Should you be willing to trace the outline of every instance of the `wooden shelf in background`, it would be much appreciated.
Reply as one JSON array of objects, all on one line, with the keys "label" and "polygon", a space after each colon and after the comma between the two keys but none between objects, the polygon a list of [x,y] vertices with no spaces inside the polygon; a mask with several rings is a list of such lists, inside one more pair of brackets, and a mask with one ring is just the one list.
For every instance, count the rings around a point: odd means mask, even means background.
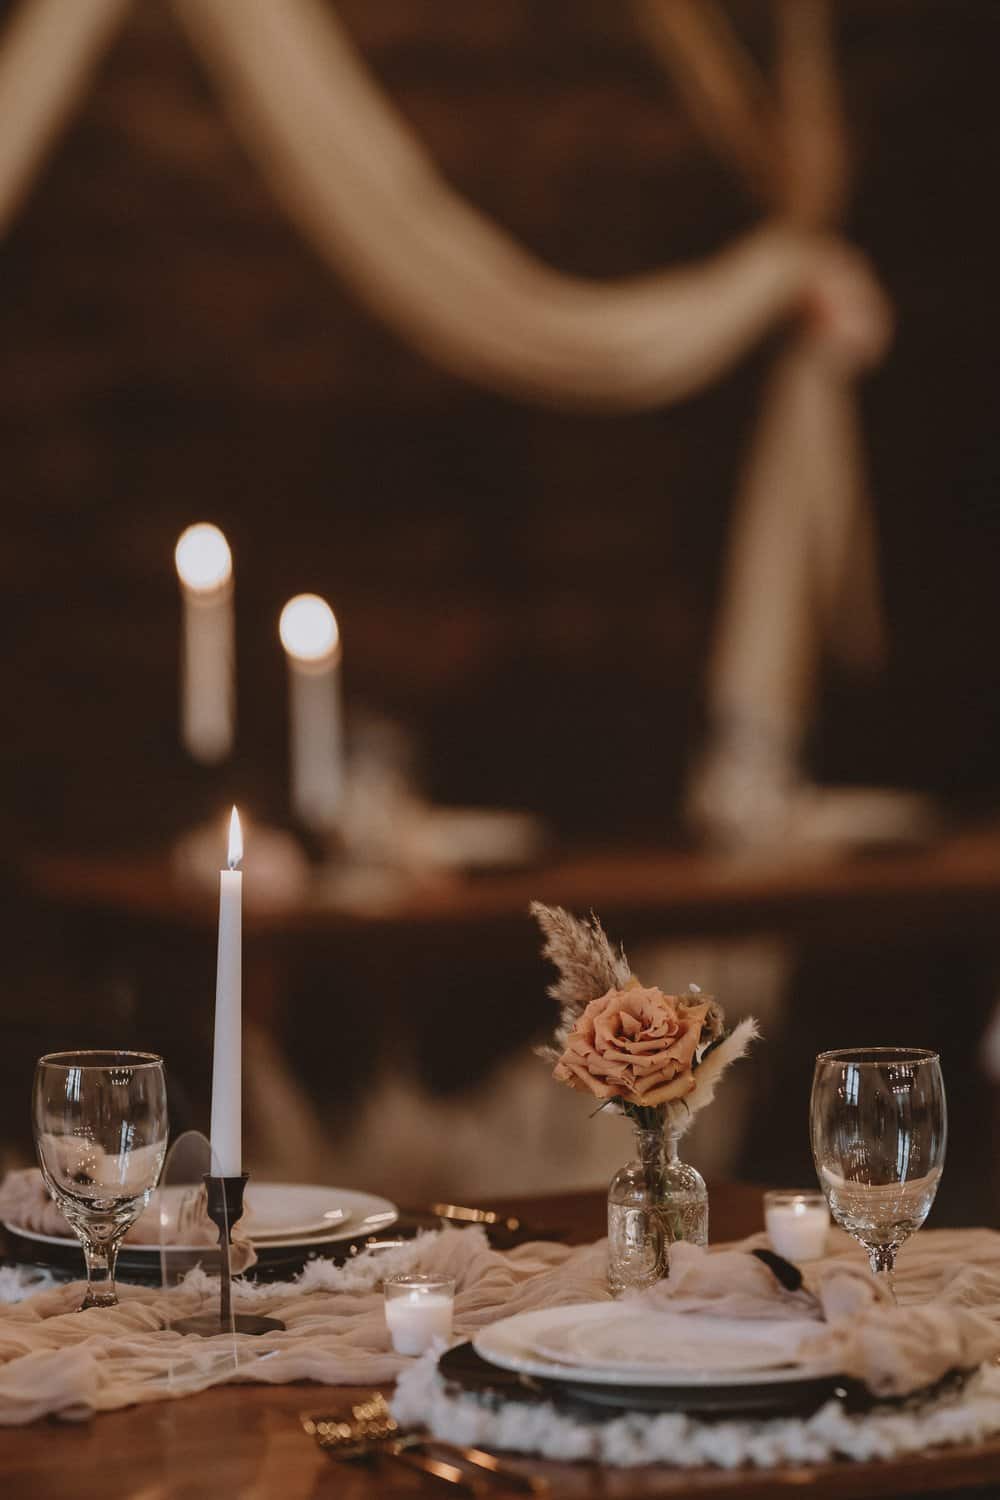
[{"label": "wooden shelf in background", "polygon": [[[334,904],[317,890],[292,904],[274,905],[253,900],[248,878],[247,936],[256,937],[432,927],[450,930],[504,928],[524,920],[532,898],[582,911],[594,909],[633,939],[646,934],[734,934],[767,931],[797,933],[969,932],[985,935],[995,932],[1000,914],[1000,828],[966,833],[926,849],[838,857],[806,855],[748,862],[674,850],[611,848],[569,852],[531,870],[413,882],[376,903]],[[168,860],[53,853],[32,859],[24,871],[35,894],[58,904],[195,927],[215,925],[218,895],[210,886],[182,885],[173,874]]]}]

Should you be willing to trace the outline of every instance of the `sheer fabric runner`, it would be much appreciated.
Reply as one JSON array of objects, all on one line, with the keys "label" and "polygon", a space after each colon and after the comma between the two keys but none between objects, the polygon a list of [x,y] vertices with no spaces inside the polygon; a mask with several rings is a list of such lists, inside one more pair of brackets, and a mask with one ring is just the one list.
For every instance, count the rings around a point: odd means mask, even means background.
[{"label": "sheer fabric runner", "polygon": [[182,1286],[168,1292],[120,1285],[120,1307],[96,1310],[104,1317],[76,1311],[81,1296],[79,1283],[52,1288],[0,1309],[0,1425],[18,1425],[51,1414],[75,1420],[132,1404],[191,1394],[236,1378],[276,1384],[308,1379],[325,1384],[370,1384],[390,1381],[413,1360],[392,1352],[384,1321],[380,1279],[391,1271],[415,1269],[456,1277],[456,1334],[462,1336],[498,1317],[520,1310],[606,1296],[604,1243],[573,1250],[554,1244],[531,1244],[504,1255],[490,1249],[482,1231],[474,1228],[429,1233],[397,1250],[362,1255],[343,1267],[315,1260],[297,1282],[256,1287],[235,1285],[235,1308],[277,1316],[286,1323],[287,1332],[253,1338],[236,1336],[240,1358],[234,1361],[232,1338],[186,1338],[165,1328],[167,1323],[217,1304],[218,1280],[195,1271]]},{"label": "sheer fabric runner", "polygon": [[[458,1339],[499,1318],[534,1309],[607,1298],[605,1242],[577,1248],[535,1242],[506,1253],[491,1249],[481,1229],[433,1231],[397,1250],[364,1254],[342,1267],[315,1260],[295,1283],[236,1288],[236,1306],[282,1318],[288,1331],[255,1339],[238,1338],[240,1358],[233,1360],[231,1339],[185,1339],[163,1326],[179,1315],[198,1312],[217,1297],[217,1282],[197,1271],[179,1288],[166,1292],[123,1286],[121,1307],[79,1313],[79,1284],[49,1288],[0,1309],[0,1425],[25,1424],[48,1414],[76,1420],[131,1404],[188,1395],[235,1378],[276,1385],[305,1379],[328,1385],[387,1383],[415,1362],[392,1352],[383,1318],[380,1278],[391,1271],[413,1269],[453,1275],[457,1284],[455,1323]],[[983,1359],[1000,1341],[1000,1236],[990,1230],[924,1231],[901,1255],[899,1283],[903,1299],[933,1299],[933,1308],[874,1309],[878,1337],[854,1344],[854,1357],[876,1361],[883,1389],[919,1385],[957,1362]],[[695,1305],[741,1290],[748,1257],[708,1252],[677,1277],[675,1306]],[[845,1240],[843,1252],[811,1269],[809,1280],[850,1285],[866,1278],[855,1266],[861,1254]],[[759,1277],[752,1261],[757,1315],[780,1315],[789,1295]],[[920,1339],[912,1335],[918,1313],[922,1317]],[[816,1305],[817,1336],[825,1329]]]}]

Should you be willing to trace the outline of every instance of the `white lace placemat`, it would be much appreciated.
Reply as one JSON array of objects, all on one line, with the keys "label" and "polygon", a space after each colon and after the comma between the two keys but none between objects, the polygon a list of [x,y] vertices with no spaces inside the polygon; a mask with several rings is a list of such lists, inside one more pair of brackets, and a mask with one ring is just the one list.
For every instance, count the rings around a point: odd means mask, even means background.
[{"label": "white lace placemat", "polygon": [[849,1414],[834,1400],[809,1417],[705,1422],[685,1415],[629,1413],[603,1420],[570,1415],[545,1402],[489,1401],[468,1393],[452,1394],[438,1370],[435,1355],[428,1355],[400,1376],[391,1409],[401,1425],[425,1427],[437,1438],[462,1445],[530,1454],[561,1461],[589,1461],[617,1467],[663,1464],[680,1468],[801,1465],[844,1459],[859,1461],[897,1457],[935,1447],[981,1442],[1000,1433],[1000,1367],[984,1366],[960,1392],[905,1409],[878,1408],[867,1414]]},{"label": "white lace placemat", "polygon": [[37,1268],[19,1265],[0,1266],[0,1304],[11,1304],[22,1301],[27,1297],[57,1284],[57,1279],[51,1272]]}]

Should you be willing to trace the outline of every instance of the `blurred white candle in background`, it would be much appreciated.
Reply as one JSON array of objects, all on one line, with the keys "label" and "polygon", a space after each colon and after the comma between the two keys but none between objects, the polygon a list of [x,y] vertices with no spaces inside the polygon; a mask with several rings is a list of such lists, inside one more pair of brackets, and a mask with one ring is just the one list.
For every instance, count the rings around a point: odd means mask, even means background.
[{"label": "blurred white candle in background", "polygon": [[774,1191],[766,1192],[764,1197],[766,1230],[773,1250],[779,1255],[796,1264],[823,1258],[825,1253],[830,1222],[829,1209],[824,1196],[817,1192]]},{"label": "blurred white candle in background", "polygon": [[212,1173],[222,1176],[239,1176],[242,1170],[242,873],[239,868],[243,855],[242,834],[237,809],[233,807],[230,822],[227,868],[220,872],[220,899],[211,1119]]},{"label": "blurred white candle in background", "polygon": [[235,690],[234,679],[235,649],[232,555],[227,540],[218,526],[203,522],[187,527],[178,540],[174,556],[183,600],[183,639],[181,681],[181,730],[183,744],[194,759],[209,764],[220,762],[230,751],[233,743]]},{"label": "blurred white candle in background", "polygon": [[301,594],[287,602],[280,615],[279,635],[287,657],[289,676],[291,799],[293,810],[303,824],[318,832],[331,832],[337,823],[344,795],[344,759],[340,672],[341,647],[338,624],[330,606],[316,594]]}]

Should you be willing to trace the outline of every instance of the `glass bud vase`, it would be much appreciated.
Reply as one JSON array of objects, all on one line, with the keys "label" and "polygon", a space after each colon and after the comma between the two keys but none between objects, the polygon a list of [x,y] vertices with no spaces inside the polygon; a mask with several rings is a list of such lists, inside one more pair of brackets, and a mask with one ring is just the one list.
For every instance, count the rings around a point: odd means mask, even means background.
[{"label": "glass bud vase", "polygon": [[676,1131],[635,1129],[637,1158],[620,1169],[612,1180],[608,1195],[608,1280],[613,1296],[651,1285],[669,1274],[668,1245],[679,1239],[706,1246],[708,1239],[708,1193],[703,1179],[696,1169],[679,1160]]}]

